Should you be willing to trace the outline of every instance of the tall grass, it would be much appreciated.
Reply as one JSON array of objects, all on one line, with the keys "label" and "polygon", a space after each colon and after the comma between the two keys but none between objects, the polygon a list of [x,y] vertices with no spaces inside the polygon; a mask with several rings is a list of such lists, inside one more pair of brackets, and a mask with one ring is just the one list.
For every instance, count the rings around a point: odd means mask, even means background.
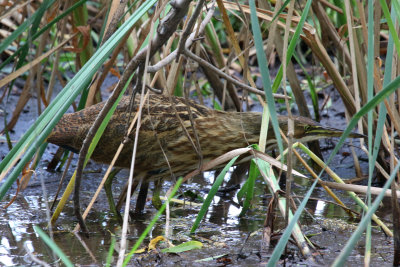
[{"label": "tall grass", "polygon": [[[168,93],[189,95],[193,93],[200,99],[217,96],[220,106],[239,110],[244,106],[242,101],[259,100],[265,109],[259,149],[263,151],[267,137],[268,122],[272,124],[277,141],[281,164],[287,159],[283,157],[285,144],[278,125],[275,99],[272,93],[285,92],[287,78],[293,92],[288,107],[295,106],[318,119],[323,107],[318,104],[317,88],[322,86],[312,83],[317,79],[306,73],[308,85],[301,91],[301,84],[295,71],[289,65],[296,60],[303,70],[312,65],[311,58],[318,60],[315,69],[323,70],[315,75],[328,77],[325,82],[333,86],[341,98],[349,121],[346,129],[325,163],[329,165],[355,127],[368,136],[366,147],[361,139],[360,146],[368,158],[368,174],[368,189],[366,205],[359,226],[338,257],[334,264],[338,266],[344,264],[365,228],[367,235],[364,265],[370,264],[371,246],[371,220],[383,197],[384,191],[373,202],[369,190],[377,172],[390,179],[382,181],[386,190],[392,183],[393,191],[398,187],[394,181],[398,171],[398,161],[396,137],[400,131],[400,111],[398,103],[400,82],[399,69],[400,48],[399,31],[400,4],[396,1],[338,1],[322,2],[309,0],[301,4],[295,4],[293,16],[289,13],[291,1],[257,1],[251,0],[247,3],[216,0],[219,9],[212,22],[207,24],[204,35],[200,35],[191,49],[202,58],[207,60],[229,75],[233,74],[244,84],[256,87],[256,77],[260,77],[265,98],[240,90],[230,81],[221,82],[218,74],[202,69],[185,69],[184,63],[190,61],[184,55],[168,64],[156,74],[150,74],[158,88],[169,88]],[[77,98],[81,97],[81,107],[93,98],[108,72],[119,76],[124,64],[137,54],[140,48],[148,44],[152,15],[166,14],[172,7],[164,1],[134,1],[122,18],[117,20],[113,34],[103,43],[103,32],[111,22],[106,14],[112,14],[118,6],[113,2],[107,7],[84,0],[58,10],[54,0],[46,0],[36,6],[36,11],[0,42],[0,55],[7,55],[0,64],[0,70],[5,76],[0,81],[4,93],[1,99],[5,101],[16,78],[32,81],[36,78],[51,77],[48,86],[36,93],[38,108],[41,114],[0,163],[0,199],[4,199],[23,170],[40,148],[44,148],[46,138],[61,117]],[[300,216],[318,182],[317,178],[292,217],[290,210],[284,209],[287,200],[280,198],[278,208],[289,216],[290,220],[269,261],[270,266],[277,264],[292,233],[297,241],[302,240],[298,225]],[[254,182],[259,171],[273,193],[279,190],[277,179],[266,162],[256,158],[252,161],[249,178],[240,193],[246,199],[241,216],[251,207]],[[61,53],[73,58],[70,63],[75,67],[73,76],[60,92],[49,102],[55,77],[64,78],[68,75],[59,60]],[[179,29],[153,58],[154,63],[162,61],[177,48],[181,32],[188,23],[184,20]],[[26,85],[9,124],[5,118],[3,132],[7,135],[18,120],[23,107],[27,103],[30,86]],[[78,45],[65,52],[60,44],[72,36],[68,31],[81,26],[90,26],[88,22],[93,23],[86,36],[80,36],[80,43],[75,39],[72,43]],[[192,233],[198,228],[212,200],[211,192],[192,229]],[[313,101],[313,112],[303,105],[304,92],[310,93]],[[228,168],[234,164],[236,158],[227,164],[212,190],[217,190]],[[208,9],[203,8],[199,21],[204,20]],[[52,51],[42,66],[42,56],[48,51]],[[163,8],[159,14],[154,14],[156,3]],[[5,11],[4,17],[14,18],[12,12]],[[311,257],[310,249],[301,251],[307,257]],[[13,71],[7,73],[6,67],[15,64]],[[271,77],[271,68],[278,70],[275,77]],[[30,64],[27,73],[22,71],[25,64]],[[204,77],[197,79],[199,72],[204,72]],[[284,51],[285,58],[278,52],[278,48]],[[281,63],[273,65],[275,58]],[[97,14],[90,13],[96,7]],[[395,227],[395,239],[399,235]],[[190,19],[192,8],[186,19]]]}]

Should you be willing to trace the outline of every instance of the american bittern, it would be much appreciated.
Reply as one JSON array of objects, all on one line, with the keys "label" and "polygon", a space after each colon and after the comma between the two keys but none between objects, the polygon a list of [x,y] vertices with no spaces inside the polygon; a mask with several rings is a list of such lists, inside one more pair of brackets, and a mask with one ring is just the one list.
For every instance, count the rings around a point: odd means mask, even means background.
[{"label": "american bittern", "polygon": [[[189,100],[178,97],[172,97],[172,104],[168,97],[151,93],[144,106],[135,164],[135,176],[140,177],[152,178],[156,179],[169,176],[171,172],[176,176],[183,175],[199,167],[199,154],[193,147],[192,143],[196,144],[195,132],[198,137],[203,162],[209,161],[231,150],[247,146],[258,142],[261,125],[261,113],[251,112],[242,113],[236,112],[228,112],[213,110]],[[126,142],[124,148],[115,164],[119,167],[129,168],[131,163],[134,131],[125,139],[126,130],[135,114],[129,113],[130,97],[123,97],[100,140],[92,156],[93,160],[103,163],[110,163],[121,142]],[[74,113],[64,115],[47,140],[49,142],[78,153],[93,122],[102,108],[104,103],[100,103]],[[308,118],[300,117],[294,117],[294,138],[298,141],[305,142],[327,137],[333,137],[342,135],[342,130],[324,127]],[[285,133],[287,130],[288,118],[280,115],[279,120],[280,127]],[[271,126],[268,133],[268,146],[275,144],[275,140],[273,131]],[[134,113],[138,107],[138,98],[133,108]],[[362,137],[357,134],[352,134],[351,137]],[[188,133],[193,142],[189,142]],[[186,134],[183,127],[187,130]]]},{"label": "american bittern", "polygon": [[[176,175],[182,175],[198,167],[199,161],[199,156],[195,151],[183,128],[184,126],[195,144],[196,140],[189,116],[190,111],[200,145],[203,161],[206,162],[231,150],[242,147],[258,142],[261,125],[261,113],[251,112],[228,112],[213,110],[189,100],[178,97],[172,97],[172,104],[168,97],[156,94],[150,94],[144,106],[134,171],[138,174],[143,172],[156,179],[169,174],[168,160],[172,172]],[[85,137],[93,122],[102,108],[103,102],[80,111],[64,115],[46,141],[78,153]],[[95,161],[109,164],[126,133],[127,128],[134,115],[128,112],[131,97],[123,97],[112,117],[92,156]],[[340,136],[343,131],[325,127],[307,118],[301,117],[294,117],[294,138],[298,141],[305,142],[322,138]],[[124,138],[126,143],[116,163],[117,167],[130,168],[134,135],[134,130],[128,138]],[[288,118],[284,116],[278,116],[279,124],[283,132],[287,131]],[[273,145],[275,141],[274,134],[270,126],[267,145]],[[133,109],[135,113],[139,103],[135,103]],[[361,137],[361,135],[353,134],[350,137]],[[181,120],[176,119],[178,115]]]}]

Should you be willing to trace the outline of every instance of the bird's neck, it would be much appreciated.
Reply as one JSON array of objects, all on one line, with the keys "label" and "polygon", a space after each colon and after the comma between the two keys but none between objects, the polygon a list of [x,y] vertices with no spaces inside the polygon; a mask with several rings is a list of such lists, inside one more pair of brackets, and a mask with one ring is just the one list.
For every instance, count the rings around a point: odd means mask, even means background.
[{"label": "bird's neck", "polygon": [[226,116],[221,116],[221,123],[222,123],[230,127],[230,129],[227,129],[227,134],[234,136],[238,138],[243,138],[243,140],[251,144],[254,143],[258,143],[261,126],[262,114],[257,112],[231,112]]}]

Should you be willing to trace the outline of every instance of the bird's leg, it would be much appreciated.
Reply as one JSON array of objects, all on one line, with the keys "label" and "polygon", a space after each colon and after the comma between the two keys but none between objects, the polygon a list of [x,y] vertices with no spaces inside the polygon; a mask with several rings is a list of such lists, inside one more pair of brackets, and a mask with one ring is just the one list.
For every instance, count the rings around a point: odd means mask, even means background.
[{"label": "bird's leg", "polygon": [[[120,210],[126,198],[128,186],[128,182],[127,182],[124,187],[119,197],[118,202],[115,209]],[[132,184],[132,189],[131,191],[133,195],[133,193],[138,185],[141,178],[136,176]]]},{"label": "bird's leg", "polygon": [[106,181],[104,185],[104,190],[105,190],[109,205],[111,211],[120,223],[122,223],[122,218],[120,214],[119,210],[117,210],[113,196],[112,189],[112,184],[113,180],[118,173],[121,169],[122,168],[114,168],[110,173],[108,176]]},{"label": "bird's leg", "polygon": [[146,179],[143,179],[141,185],[139,193],[137,199],[136,204],[135,213],[142,213],[144,209],[146,202],[147,195],[148,191],[149,183]]}]

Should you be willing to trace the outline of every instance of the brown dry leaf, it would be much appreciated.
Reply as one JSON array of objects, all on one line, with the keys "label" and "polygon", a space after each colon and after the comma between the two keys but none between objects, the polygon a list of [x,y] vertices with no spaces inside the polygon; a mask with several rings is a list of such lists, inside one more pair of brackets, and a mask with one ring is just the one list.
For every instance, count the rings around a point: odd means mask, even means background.
[{"label": "brown dry leaf", "polygon": [[[64,50],[75,53],[80,53],[85,49],[89,42],[90,38],[90,26],[88,25],[84,25],[86,26],[80,26],[76,27],[76,30],[82,34],[83,39],[83,43],[82,47],[79,47],[79,40],[78,38],[74,38],[73,41],[73,47],[65,47]],[[76,36],[76,33],[73,35]]]},{"label": "brown dry leaf", "polygon": [[271,237],[273,233],[274,227],[273,228],[275,218],[276,216],[276,210],[278,206],[278,197],[276,193],[269,202],[266,216],[263,227],[263,232],[262,241],[263,239],[262,245],[262,249],[267,251],[270,245]]},{"label": "brown dry leaf", "polygon": [[47,12],[46,20],[48,24],[49,23],[54,20],[57,15],[60,8],[60,1],[57,1],[57,2],[53,4],[51,9],[50,12]]},{"label": "brown dry leaf", "polygon": [[[240,4],[240,8],[237,5],[237,4],[225,1],[223,1],[224,5],[226,9],[231,10],[239,11],[241,8],[245,13],[250,14],[250,9],[248,5],[241,5]],[[271,22],[273,18],[273,12],[272,12],[268,10],[257,8],[257,17],[266,21]],[[316,30],[310,24],[306,23],[304,23],[303,30],[312,31]],[[300,20],[300,16],[293,16],[291,20],[292,24],[298,24]],[[278,25],[282,28],[285,29],[285,24],[282,22],[278,21]],[[286,19],[287,15],[285,14],[280,14],[279,17],[280,18]],[[293,33],[294,33],[295,29],[294,30],[295,25],[292,26],[294,27],[289,30]]]},{"label": "brown dry leaf", "polygon": [[111,68],[110,71],[110,73],[120,79],[121,77],[120,73],[115,68]]}]

